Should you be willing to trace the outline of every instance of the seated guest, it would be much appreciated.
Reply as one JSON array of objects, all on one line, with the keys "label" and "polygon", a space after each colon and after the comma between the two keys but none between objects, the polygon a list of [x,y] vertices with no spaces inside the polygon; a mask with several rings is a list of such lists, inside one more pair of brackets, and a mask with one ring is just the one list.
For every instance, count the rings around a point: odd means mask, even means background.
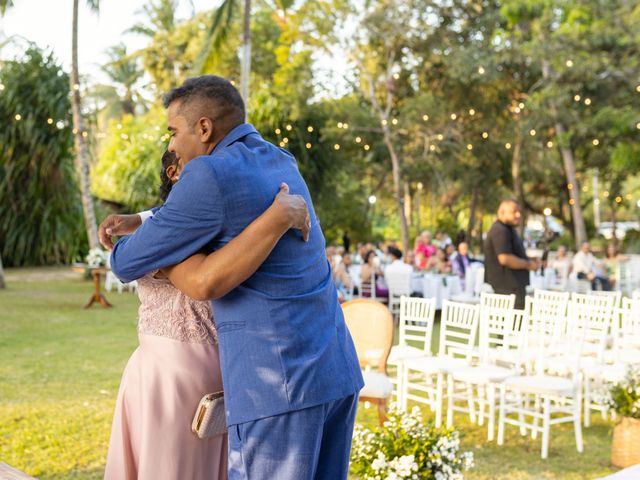
[{"label": "seated guest", "polygon": [[458,250],[451,262],[452,272],[460,278],[460,282],[463,289],[464,289],[466,273],[468,268],[472,262],[478,261],[469,257],[469,245],[465,242],[461,242],[458,246]]},{"label": "seated guest", "polygon": [[404,258],[404,262],[409,265],[413,268],[415,265],[416,260],[415,253],[412,251],[407,251]]},{"label": "seated guest", "polygon": [[444,274],[451,273],[452,269],[450,262],[446,258],[445,251],[438,249],[434,255],[427,260],[426,270],[427,270],[433,273]]},{"label": "seated guest", "polygon": [[596,263],[595,258],[591,252],[589,242],[585,242],[581,245],[581,249],[575,255],[573,259],[573,269],[576,273],[579,280],[586,280],[590,281],[594,290],[600,290],[610,291],[609,279],[604,276],[604,272],[600,272],[601,268],[600,269]]},{"label": "seated guest", "polygon": [[447,260],[452,263],[452,266],[454,260],[457,255],[456,247],[451,243],[444,248]]},{"label": "seated guest", "polygon": [[414,250],[417,258],[419,253],[423,253],[424,257],[428,259],[436,253],[437,248],[432,242],[432,237],[431,232],[427,231],[423,231],[420,236],[416,237],[416,244]]},{"label": "seated guest", "polygon": [[[361,284],[362,286],[373,281],[375,285],[375,293],[376,297],[388,297],[389,293],[388,289],[381,286],[379,280],[384,278],[383,273],[375,262],[375,255],[374,251],[370,250],[365,255],[363,264],[361,268],[360,276]],[[363,287],[363,296],[370,296],[370,293],[366,292]]]},{"label": "seated guest", "polygon": [[385,272],[405,272],[411,275],[413,268],[402,260],[403,256],[402,251],[394,246],[390,246],[387,248],[387,252],[391,260],[391,262],[386,268]]},{"label": "seated guest", "polygon": [[423,251],[417,251],[414,255],[414,266],[415,266],[417,270],[423,271],[427,269],[427,267],[428,259]]},{"label": "seated guest", "polygon": [[342,260],[338,263],[335,262],[335,256],[330,256],[330,250],[328,253],[328,260],[330,264],[332,273],[332,277],[338,291],[338,297],[341,302],[347,301],[351,299],[351,291],[352,281],[348,273],[347,264],[351,266],[351,259],[348,253],[343,253]]},{"label": "seated guest", "polygon": [[572,263],[568,255],[568,250],[566,246],[562,245],[559,246],[555,257],[548,262],[547,267],[555,270],[558,281],[562,281],[562,275],[567,275],[571,272],[572,268]]}]

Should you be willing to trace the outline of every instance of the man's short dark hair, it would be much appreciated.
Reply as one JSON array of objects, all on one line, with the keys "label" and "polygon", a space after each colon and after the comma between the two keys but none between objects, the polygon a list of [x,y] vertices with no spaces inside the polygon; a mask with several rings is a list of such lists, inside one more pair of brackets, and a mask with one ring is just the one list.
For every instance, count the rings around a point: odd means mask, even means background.
[{"label": "man's short dark hair", "polygon": [[243,99],[237,89],[227,80],[219,76],[211,75],[205,75],[187,79],[182,85],[171,90],[164,97],[164,105],[167,109],[171,103],[178,100],[182,102],[181,109],[185,109],[190,113],[194,112],[198,117],[207,116],[215,120],[220,120],[233,126],[243,122],[245,118],[245,107]]},{"label": "man's short dark hair", "polygon": [[403,255],[401,250],[393,246],[389,246],[387,250],[389,255],[393,256],[394,257],[399,260],[402,259]]}]

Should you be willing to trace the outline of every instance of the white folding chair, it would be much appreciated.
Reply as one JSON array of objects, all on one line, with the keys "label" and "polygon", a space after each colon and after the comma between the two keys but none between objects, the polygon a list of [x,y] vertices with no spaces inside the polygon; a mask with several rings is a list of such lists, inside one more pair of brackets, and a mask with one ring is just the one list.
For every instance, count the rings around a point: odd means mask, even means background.
[{"label": "white folding chair", "polygon": [[387,363],[388,366],[396,368],[395,380],[390,374],[392,381],[396,386],[396,392],[398,404],[402,404],[402,365],[404,361],[411,358],[428,357],[432,355],[431,348],[434,321],[436,310],[436,299],[411,298],[403,295],[400,300],[399,335],[398,344],[392,347]]},{"label": "white folding chair", "polygon": [[424,357],[407,359],[403,361],[401,370],[402,400],[402,406],[406,411],[408,400],[425,403],[435,412],[435,425],[440,428],[442,421],[442,407],[444,388],[444,379],[447,374],[455,370],[469,365],[473,354],[473,349],[478,326],[479,312],[479,306],[443,300],[439,345],[439,352],[437,357]]},{"label": "white folding chair", "polygon": [[[520,323],[523,313],[514,309],[515,295],[503,295],[482,293],[480,308],[480,342],[480,361],[478,365],[457,369],[449,373],[447,377],[447,397],[448,401],[447,420],[447,426],[451,427],[453,423],[453,412],[457,411],[469,414],[471,421],[476,422],[476,410],[479,425],[483,425],[485,417],[488,421],[488,441],[493,440],[494,432],[496,399],[494,384],[518,373],[513,369],[499,366],[494,362],[495,356],[491,355],[491,351],[504,347],[506,339],[512,338],[513,334],[519,330],[519,325],[514,325],[514,318]],[[463,401],[462,405],[456,404],[456,400]]]},{"label": "white folding chair", "polygon": [[400,300],[402,296],[411,296],[411,282],[412,274],[411,270],[407,271],[389,271],[388,268],[385,274],[385,278],[389,291],[389,297],[388,306],[395,318],[398,316],[400,309]]}]

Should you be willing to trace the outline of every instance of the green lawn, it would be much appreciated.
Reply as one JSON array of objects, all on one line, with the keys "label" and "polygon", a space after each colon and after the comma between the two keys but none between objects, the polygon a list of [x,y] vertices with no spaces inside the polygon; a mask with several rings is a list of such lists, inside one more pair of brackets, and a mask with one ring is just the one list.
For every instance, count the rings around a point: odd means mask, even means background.
[{"label": "green lawn", "polygon": [[[89,310],[82,309],[93,287],[79,276],[67,275],[65,269],[39,269],[35,270],[9,270],[8,289],[0,292],[0,460],[41,479],[97,479],[102,477],[114,403],[122,369],[137,343],[135,328],[137,297],[131,294],[106,294],[115,307],[107,310],[95,306]],[[540,442],[521,437],[515,428],[508,428],[504,447],[486,443],[486,431],[457,416],[455,425],[462,431],[464,447],[474,451],[477,466],[465,477],[471,479],[592,479],[614,471],[609,467],[611,425],[594,414],[594,425],[584,431],[586,453],[579,455],[575,450],[572,429],[568,424],[552,428],[549,460],[543,461],[539,458]],[[377,423],[377,410],[361,408],[357,421],[370,425]],[[425,410],[425,419],[432,415]]]}]

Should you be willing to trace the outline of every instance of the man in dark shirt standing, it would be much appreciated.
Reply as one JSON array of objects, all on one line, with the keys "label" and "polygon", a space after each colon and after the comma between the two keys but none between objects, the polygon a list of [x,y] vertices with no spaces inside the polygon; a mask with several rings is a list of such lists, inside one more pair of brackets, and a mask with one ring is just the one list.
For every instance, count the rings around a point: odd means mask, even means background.
[{"label": "man in dark shirt standing", "polygon": [[498,211],[498,219],[491,227],[487,234],[484,245],[485,261],[485,281],[491,285],[495,293],[504,294],[516,294],[515,308],[523,309],[525,304],[525,290],[529,282],[529,271],[536,271],[540,266],[539,260],[528,258],[522,241],[515,229],[519,222],[521,216],[519,204],[513,200],[505,200],[500,205]]}]

